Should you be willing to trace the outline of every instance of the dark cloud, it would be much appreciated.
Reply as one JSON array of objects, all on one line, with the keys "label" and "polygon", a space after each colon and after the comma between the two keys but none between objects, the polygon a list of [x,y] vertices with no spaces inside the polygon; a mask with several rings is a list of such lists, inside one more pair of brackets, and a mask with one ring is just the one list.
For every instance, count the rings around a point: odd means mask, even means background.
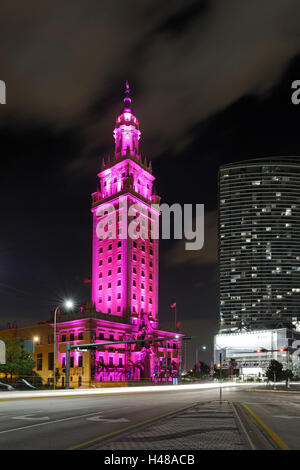
[{"label": "dark cloud", "polygon": [[175,245],[165,256],[168,263],[171,266],[189,263],[196,264],[217,264],[217,215],[216,211],[206,211],[204,219],[204,247],[200,250],[186,250],[185,246],[186,240],[179,241]]},{"label": "dark cloud", "polygon": [[[24,2],[6,2],[1,7],[0,30],[2,78],[6,80],[8,97],[7,113],[28,119],[44,120],[59,128],[76,126],[87,137],[88,151],[110,143],[111,128],[117,109],[114,105],[90,114],[96,103],[104,103],[107,96],[114,94],[126,77],[132,79],[136,107],[145,131],[147,149],[153,157],[171,146],[178,151],[190,142],[189,130],[197,123],[229,105],[243,95],[249,93],[263,93],[276,83],[289,60],[300,50],[298,27],[300,13],[297,0],[255,0],[248,2],[229,0],[225,2],[185,0],[164,2],[157,0],[142,2],[136,0],[103,2],[92,0],[88,2],[48,0],[41,3],[31,0]],[[83,168],[79,161],[73,165],[78,169]]]}]

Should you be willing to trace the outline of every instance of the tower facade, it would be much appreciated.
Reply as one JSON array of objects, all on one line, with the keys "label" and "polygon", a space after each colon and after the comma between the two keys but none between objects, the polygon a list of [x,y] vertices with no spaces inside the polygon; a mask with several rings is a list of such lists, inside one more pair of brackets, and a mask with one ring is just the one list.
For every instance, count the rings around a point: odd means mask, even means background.
[{"label": "tower facade", "polygon": [[300,320],[300,240],[299,236],[300,218],[300,157],[271,157],[245,161],[222,166],[219,173],[219,266],[220,330],[224,332],[294,327]]},{"label": "tower facade", "polygon": [[92,194],[93,237],[92,300],[97,311],[108,315],[115,315],[132,324],[137,324],[142,315],[146,315],[148,319],[155,328],[158,324],[158,283],[159,243],[158,238],[159,210],[152,206],[159,203],[159,197],[153,193],[153,183],[155,179],[152,173],[151,163],[143,159],[139,151],[139,141],[141,134],[138,120],[132,109],[129,86],[126,82],[125,96],[123,102],[123,109],[117,118],[113,133],[115,144],[113,157],[103,161],[100,173],[98,190]]}]

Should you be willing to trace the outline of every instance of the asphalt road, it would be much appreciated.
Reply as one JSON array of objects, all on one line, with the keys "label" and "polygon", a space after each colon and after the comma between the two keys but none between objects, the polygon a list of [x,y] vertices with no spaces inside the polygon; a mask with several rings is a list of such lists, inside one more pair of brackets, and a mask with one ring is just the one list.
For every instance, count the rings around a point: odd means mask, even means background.
[{"label": "asphalt road", "polygon": [[[194,403],[211,401],[219,398],[218,389],[174,391],[165,392],[122,393],[117,395],[103,395],[88,397],[45,398],[39,399],[4,401],[0,401],[0,449],[68,449],[101,436],[108,434]],[[300,449],[300,393],[249,391],[242,388],[223,389],[223,400],[244,403],[292,449]]]}]

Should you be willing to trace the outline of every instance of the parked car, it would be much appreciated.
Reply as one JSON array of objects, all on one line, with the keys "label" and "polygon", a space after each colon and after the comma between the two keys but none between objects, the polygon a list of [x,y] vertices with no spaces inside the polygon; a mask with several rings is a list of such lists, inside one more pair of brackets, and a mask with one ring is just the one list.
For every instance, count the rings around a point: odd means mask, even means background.
[{"label": "parked car", "polygon": [[0,391],[11,391],[15,390],[15,388],[8,384],[4,383],[0,381]]}]

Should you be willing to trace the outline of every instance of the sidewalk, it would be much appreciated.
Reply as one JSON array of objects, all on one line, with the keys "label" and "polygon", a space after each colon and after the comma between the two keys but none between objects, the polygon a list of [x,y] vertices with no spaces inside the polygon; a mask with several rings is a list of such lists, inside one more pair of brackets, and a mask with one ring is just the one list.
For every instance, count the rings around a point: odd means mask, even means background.
[{"label": "sidewalk", "polygon": [[197,405],[141,429],[130,434],[116,437],[113,440],[100,443],[89,448],[89,450],[190,450],[249,450],[249,445],[237,422],[235,413],[231,404],[227,402],[214,402]]}]

